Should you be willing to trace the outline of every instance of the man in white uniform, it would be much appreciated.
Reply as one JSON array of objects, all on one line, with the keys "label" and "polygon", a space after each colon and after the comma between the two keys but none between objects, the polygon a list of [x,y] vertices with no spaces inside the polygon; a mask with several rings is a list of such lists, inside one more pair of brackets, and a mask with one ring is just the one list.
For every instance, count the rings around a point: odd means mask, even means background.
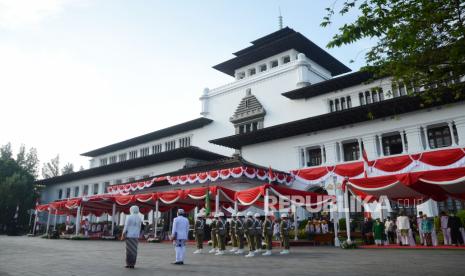
[{"label": "man in white uniform", "polygon": [[450,245],[451,243],[450,229],[448,229],[448,217],[444,211],[441,212],[440,222],[441,226],[441,230],[443,234],[444,245]]},{"label": "man in white uniform", "polygon": [[176,217],[173,221],[172,231],[170,239],[173,240],[173,244],[175,247],[176,257],[176,261],[172,264],[179,265],[183,265],[184,263],[185,250],[186,242],[188,238],[189,223],[188,219],[184,215],[184,209],[179,209]]}]

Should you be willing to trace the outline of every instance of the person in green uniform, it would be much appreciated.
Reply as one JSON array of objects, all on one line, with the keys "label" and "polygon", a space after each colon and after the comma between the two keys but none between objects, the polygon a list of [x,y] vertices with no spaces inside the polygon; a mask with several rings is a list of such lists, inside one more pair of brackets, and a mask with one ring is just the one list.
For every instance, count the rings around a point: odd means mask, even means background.
[{"label": "person in green uniform", "polygon": [[290,245],[289,244],[289,233],[291,229],[291,225],[289,219],[288,221],[288,217],[287,213],[283,213],[281,216],[280,230],[280,234],[282,243],[282,246],[285,248],[279,253],[282,254],[289,254]]},{"label": "person in green uniform", "polygon": [[372,229],[373,234],[375,242],[376,245],[381,246],[383,243],[384,227],[384,223],[381,222],[379,218],[377,218],[374,223]]},{"label": "person in green uniform", "polygon": [[247,212],[247,217],[245,221],[245,226],[244,228],[247,241],[249,249],[249,253],[244,257],[254,257],[255,245],[255,221],[253,217],[253,213],[251,212]]},{"label": "person in green uniform", "polygon": [[262,249],[262,227],[261,216],[259,213],[255,213],[254,217],[255,219],[254,223],[255,233],[255,245],[256,249],[254,253],[260,253]]},{"label": "person in green uniform", "polygon": [[236,235],[236,239],[238,244],[238,250],[234,253],[238,255],[244,253],[244,216],[242,212],[238,212],[237,215],[237,219],[235,223],[235,229],[234,231]]},{"label": "person in green uniform", "polygon": [[224,255],[225,253],[227,228],[226,230],[226,221],[225,216],[223,212],[219,212],[218,214],[218,218],[216,226],[218,243],[219,247],[219,251],[214,255]]},{"label": "person in green uniform", "polygon": [[197,218],[194,224],[194,231],[195,241],[196,239],[197,250],[192,253],[197,254],[202,253],[203,247],[204,233],[205,221],[205,217],[204,213],[198,213]]},{"label": "person in green uniform", "polygon": [[230,252],[234,252],[238,250],[237,236],[235,226],[237,219],[236,213],[234,211],[231,216],[232,218],[229,225],[229,233],[231,240],[232,246],[232,250],[231,248]]},{"label": "person in green uniform", "polygon": [[210,253],[216,253],[218,250],[218,242],[216,232],[218,230],[216,230],[218,218],[218,214],[214,214],[216,215],[214,216],[210,226],[211,230],[211,234],[212,248],[209,252]]},{"label": "person in green uniform", "polygon": [[268,256],[272,254],[272,247],[273,227],[273,223],[271,215],[271,213],[266,213],[265,216],[265,221],[263,222],[262,233],[265,240],[266,246],[266,252],[261,255],[265,256]]}]

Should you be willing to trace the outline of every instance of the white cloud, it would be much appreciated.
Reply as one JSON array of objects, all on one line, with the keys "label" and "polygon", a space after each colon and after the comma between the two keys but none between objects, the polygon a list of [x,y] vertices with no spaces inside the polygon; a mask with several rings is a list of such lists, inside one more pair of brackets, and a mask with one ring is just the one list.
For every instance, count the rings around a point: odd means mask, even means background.
[{"label": "white cloud", "polygon": [[0,28],[11,29],[22,27],[33,26],[39,23],[49,17],[54,16],[62,12],[66,5],[76,2],[80,0],[0,0]]}]

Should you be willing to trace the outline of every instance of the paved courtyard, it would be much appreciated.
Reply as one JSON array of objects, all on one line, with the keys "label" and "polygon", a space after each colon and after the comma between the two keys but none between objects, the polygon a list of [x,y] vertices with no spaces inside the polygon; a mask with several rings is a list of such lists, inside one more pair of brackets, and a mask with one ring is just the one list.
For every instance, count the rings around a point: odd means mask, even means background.
[{"label": "paved courtyard", "polygon": [[173,261],[174,251],[169,244],[140,244],[138,262],[135,270],[128,270],[123,268],[124,252],[124,243],[111,241],[88,241],[46,240],[38,238],[0,236],[0,275],[91,275],[179,275],[183,273],[190,276],[197,275],[216,275],[220,276],[233,275],[323,275],[331,274],[362,275],[464,275],[463,262],[465,258],[465,250],[424,250],[392,249],[367,249],[345,250],[329,247],[309,247],[291,248],[293,254],[286,256],[255,257],[251,259],[230,255],[225,256],[201,255],[193,255],[193,246],[188,247],[186,265],[182,266],[174,266],[169,263]]}]

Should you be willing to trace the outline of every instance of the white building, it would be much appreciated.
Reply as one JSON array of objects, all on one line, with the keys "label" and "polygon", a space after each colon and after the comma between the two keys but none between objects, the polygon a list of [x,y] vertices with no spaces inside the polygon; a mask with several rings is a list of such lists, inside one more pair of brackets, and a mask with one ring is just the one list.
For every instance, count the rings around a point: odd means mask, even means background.
[{"label": "white building", "polygon": [[[78,196],[105,193],[108,186],[174,173],[178,170],[201,163],[231,156],[236,152],[249,162],[283,171],[332,165],[362,160],[362,146],[370,160],[390,156],[434,150],[439,148],[465,146],[465,106],[463,102],[448,101],[432,105],[426,108],[420,105],[418,98],[406,96],[408,92],[421,93],[422,89],[392,84],[389,78],[373,80],[370,74],[362,72],[348,73],[350,69],[302,35],[288,27],[253,41],[251,46],[234,53],[236,57],[212,67],[233,77],[232,82],[213,89],[206,88],[200,96],[202,117],[164,129],[87,152],[82,155],[90,157],[90,169],[37,182],[46,185],[42,198],[42,202]],[[460,202],[450,201],[445,208],[461,208]],[[295,181],[294,188],[309,189],[307,185]],[[437,213],[435,204],[428,204],[428,212]]]}]

